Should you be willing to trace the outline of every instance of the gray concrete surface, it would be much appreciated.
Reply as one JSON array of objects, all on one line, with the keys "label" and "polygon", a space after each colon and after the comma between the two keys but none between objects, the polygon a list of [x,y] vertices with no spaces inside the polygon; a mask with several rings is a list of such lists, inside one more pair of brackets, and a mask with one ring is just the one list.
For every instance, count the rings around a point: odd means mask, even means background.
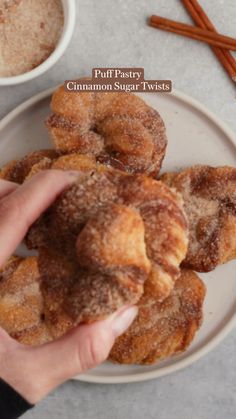
[{"label": "gray concrete surface", "polygon": [[[205,104],[236,131],[236,105],[235,88],[225,75],[211,52],[207,46],[149,28],[146,24],[146,17],[153,13],[188,22],[189,18],[178,0],[77,0],[77,22],[75,34],[67,52],[57,65],[45,75],[25,85],[8,88],[0,88],[0,118],[25,99],[42,90],[71,77],[89,75],[93,66],[133,66],[145,68],[146,78],[157,79],[172,79],[175,87],[192,96]],[[25,415],[25,419],[80,419],[125,419],[155,419],[232,419],[236,417],[236,359],[235,355],[236,331],[234,331],[217,349],[188,369],[154,381],[127,385],[113,385],[107,386],[86,384],[77,382],[68,382],[42,402],[33,410]],[[236,6],[235,0],[200,0],[220,31],[235,36]]]}]

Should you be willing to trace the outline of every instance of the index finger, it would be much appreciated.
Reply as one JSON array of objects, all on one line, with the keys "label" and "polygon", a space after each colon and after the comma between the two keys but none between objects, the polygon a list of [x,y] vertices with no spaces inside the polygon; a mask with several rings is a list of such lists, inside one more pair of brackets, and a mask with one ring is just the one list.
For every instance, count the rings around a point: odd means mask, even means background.
[{"label": "index finger", "polygon": [[20,186],[19,185],[15,183],[1,179],[0,180],[0,199],[1,199],[7,195],[11,193],[16,189]]},{"label": "index finger", "polygon": [[0,201],[0,267],[15,250],[24,237],[32,223],[40,216],[42,212],[46,210],[63,190],[68,186],[75,181],[78,176],[75,172],[66,172],[55,170],[48,171],[44,171],[35,176]]}]

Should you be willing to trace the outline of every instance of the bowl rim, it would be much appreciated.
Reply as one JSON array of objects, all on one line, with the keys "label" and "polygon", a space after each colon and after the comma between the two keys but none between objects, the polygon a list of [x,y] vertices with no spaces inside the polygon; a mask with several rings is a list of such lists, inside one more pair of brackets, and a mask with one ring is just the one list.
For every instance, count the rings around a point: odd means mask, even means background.
[{"label": "bowl rim", "polygon": [[51,68],[61,57],[65,51],[68,46],[73,34],[75,25],[76,15],[76,11],[75,0],[61,0],[63,8],[64,16],[64,20],[63,29],[59,40],[54,50],[46,60],[32,70],[25,73],[14,76],[6,77],[0,77],[0,86],[9,86],[24,83],[37,77],[41,75]]}]

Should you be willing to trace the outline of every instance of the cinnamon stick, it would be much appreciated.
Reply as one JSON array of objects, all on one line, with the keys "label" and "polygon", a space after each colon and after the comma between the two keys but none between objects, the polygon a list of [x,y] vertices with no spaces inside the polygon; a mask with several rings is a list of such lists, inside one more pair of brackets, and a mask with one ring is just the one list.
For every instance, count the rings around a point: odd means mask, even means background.
[{"label": "cinnamon stick", "polygon": [[[182,2],[192,18],[197,25],[202,28],[210,30],[214,32],[218,32],[215,27],[203,9],[200,5],[197,0],[182,0]],[[236,83],[236,61],[232,55],[229,51],[218,47],[211,46],[212,50],[228,74],[231,79]]]},{"label": "cinnamon stick", "polygon": [[149,24],[154,27],[159,29],[164,30],[196,40],[207,43],[211,45],[231,50],[236,51],[236,39],[223,35],[219,34],[215,32],[185,24],[181,23],[168,19],[153,15],[150,19]]}]

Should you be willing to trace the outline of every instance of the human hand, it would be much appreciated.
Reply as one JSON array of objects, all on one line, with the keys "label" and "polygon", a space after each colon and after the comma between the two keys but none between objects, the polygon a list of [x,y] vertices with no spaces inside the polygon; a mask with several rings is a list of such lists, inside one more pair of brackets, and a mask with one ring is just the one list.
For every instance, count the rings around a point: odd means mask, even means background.
[{"label": "human hand", "polygon": [[[124,307],[105,320],[77,327],[58,340],[38,347],[31,347],[20,344],[9,336],[4,330],[0,327],[0,377],[12,387],[31,404],[35,404],[56,387],[68,379],[98,365],[106,359],[114,342],[115,338],[123,333],[129,326],[137,315],[137,307]],[[22,240],[30,226],[67,186],[74,182],[77,176],[74,172],[50,171],[42,172],[21,186],[0,179],[0,266],[3,266],[6,261]]]}]

